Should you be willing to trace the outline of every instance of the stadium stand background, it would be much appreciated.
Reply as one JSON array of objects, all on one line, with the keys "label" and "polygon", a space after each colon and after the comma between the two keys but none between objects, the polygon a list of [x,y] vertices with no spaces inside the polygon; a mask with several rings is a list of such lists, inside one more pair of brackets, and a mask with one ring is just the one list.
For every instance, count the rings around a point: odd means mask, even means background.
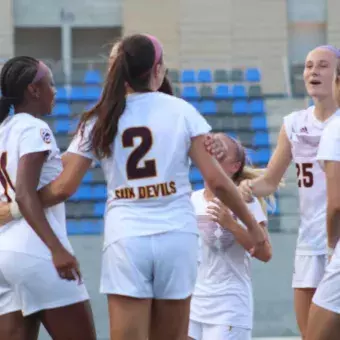
[{"label": "stadium stand background", "polygon": [[[79,114],[97,100],[101,91],[101,84],[107,65],[107,57],[112,43],[123,34],[142,32],[154,34],[163,42],[166,53],[165,57],[177,94],[195,105],[207,118],[215,131],[224,131],[239,139],[249,149],[249,156],[255,166],[265,166],[275,146],[283,115],[306,106],[305,94],[302,77],[303,62],[308,51],[318,45],[327,43],[340,47],[340,22],[338,18],[340,4],[338,0],[142,0],[0,0],[0,60],[4,61],[11,56],[26,54],[45,60],[52,68],[58,88],[57,103],[52,116],[46,118],[56,135],[61,149],[65,150],[75,128]],[[278,233],[272,233],[274,247],[279,255],[265,267],[255,263],[255,301],[260,310],[255,315],[255,335],[296,335],[296,328],[293,312],[290,285],[292,259],[298,221],[298,205],[295,181],[295,169],[292,165],[286,175],[286,187],[279,191],[277,208],[271,213],[270,229]],[[101,170],[97,167],[88,172],[81,187],[67,204],[68,227],[70,234],[81,235],[73,238],[76,250],[92,285],[92,272],[98,274],[99,262],[92,266],[92,249],[100,243],[95,235],[102,232],[101,217],[104,209],[105,189]],[[101,317],[100,297],[96,297],[100,303],[94,307],[100,334],[106,334],[106,315]],[[191,177],[194,189],[202,186],[202,179],[197,169],[192,168]],[[268,267],[276,272],[269,281],[260,279]],[[280,294],[269,298],[266,293],[279,286]],[[98,289],[96,281],[93,286],[96,295]],[[287,259],[286,250],[292,256]]]}]

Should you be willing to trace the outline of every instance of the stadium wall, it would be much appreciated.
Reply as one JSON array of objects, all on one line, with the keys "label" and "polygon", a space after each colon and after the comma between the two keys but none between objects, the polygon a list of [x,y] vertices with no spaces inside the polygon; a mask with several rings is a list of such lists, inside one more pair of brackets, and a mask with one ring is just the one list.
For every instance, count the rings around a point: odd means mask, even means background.
[{"label": "stadium wall", "polygon": [[338,0],[327,0],[327,16],[328,20],[327,31],[327,37],[328,43],[338,47],[339,49],[340,47],[340,22],[339,18],[340,12],[340,1]]},{"label": "stadium wall", "polygon": [[13,27],[12,0],[1,0],[0,21],[0,59],[6,59],[13,56],[14,52],[14,36]]},{"label": "stadium wall", "polygon": [[177,0],[162,2],[155,0],[124,0],[123,5],[123,18],[122,22],[124,33],[141,32],[148,32],[156,34],[164,43],[169,66],[175,68],[228,68],[250,66],[257,66],[263,71],[263,88],[266,93],[283,93],[285,89],[283,63],[287,55],[287,13],[285,0],[192,0]]}]

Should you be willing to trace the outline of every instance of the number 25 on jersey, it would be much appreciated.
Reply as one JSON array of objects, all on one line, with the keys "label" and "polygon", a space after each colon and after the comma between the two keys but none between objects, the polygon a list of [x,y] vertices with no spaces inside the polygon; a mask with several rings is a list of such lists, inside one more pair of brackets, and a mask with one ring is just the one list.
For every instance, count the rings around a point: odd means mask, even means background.
[{"label": "number 25 on jersey", "polygon": [[314,178],[312,170],[314,164],[310,163],[297,163],[296,166],[297,171],[298,187],[302,187],[309,188],[313,186],[314,182]]},{"label": "number 25 on jersey", "polygon": [[8,174],[6,169],[7,165],[7,152],[4,152],[0,154],[0,194],[1,196],[6,198],[7,202],[12,202],[12,199],[10,193],[10,189],[14,194],[15,190],[14,187]]}]

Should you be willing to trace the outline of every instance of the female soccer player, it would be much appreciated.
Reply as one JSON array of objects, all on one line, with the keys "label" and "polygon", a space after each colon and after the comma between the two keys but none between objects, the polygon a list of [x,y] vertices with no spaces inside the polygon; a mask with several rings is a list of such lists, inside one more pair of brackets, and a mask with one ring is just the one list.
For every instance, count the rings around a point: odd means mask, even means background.
[{"label": "female soccer player", "polygon": [[335,70],[340,57],[340,51],[331,46],[322,46],[315,49],[308,54],[305,62],[304,79],[308,94],[313,98],[315,105],[303,110],[294,112],[285,117],[279,136],[277,146],[264,175],[259,178],[242,182],[240,187],[245,196],[266,196],[274,192],[292,160],[296,166],[300,205],[300,224],[296,250],[293,280],[292,285],[294,289],[295,309],[297,321],[303,339],[305,339],[307,326],[308,314],[314,293],[324,274],[327,259],[326,234],[326,186],[325,175],[316,159],[317,152],[321,135],[325,127],[340,113],[337,104],[332,95],[332,82]]},{"label": "female soccer player", "polygon": [[[15,199],[24,218],[15,220],[0,228],[0,338],[8,340],[25,339],[37,339],[41,321],[53,339],[87,339],[92,340],[96,338],[87,290],[82,282],[76,282],[80,274],[77,261],[72,254],[73,250],[67,238],[64,203],[52,206],[44,211],[36,190],[48,184],[62,172],[61,158],[52,132],[40,117],[51,112],[55,96],[55,92],[51,72],[45,64],[29,57],[16,57],[6,62],[1,71],[0,128],[0,201],[11,202]],[[14,106],[15,116],[9,116],[10,106]]]},{"label": "female soccer player", "polygon": [[[330,263],[326,268],[326,272],[315,293],[309,316],[307,335],[307,340],[338,340],[340,332],[340,243],[339,241],[340,231],[339,217],[340,211],[340,117],[336,117],[324,130],[321,138],[317,157],[325,171],[327,187],[327,236],[328,254]],[[340,65],[338,64],[333,84],[334,88],[334,96],[340,105]]]},{"label": "female soccer player", "polygon": [[166,70],[163,60],[163,49],[155,37],[143,35],[133,35],[123,39],[117,47],[116,55],[111,61],[102,96],[96,106],[82,116],[77,135],[68,149],[67,162],[63,172],[53,183],[41,191],[41,197],[46,207],[66,199],[73,194],[81,182],[82,178],[94,160],[99,160],[104,171],[108,192],[108,197],[105,215],[105,229],[101,284],[101,292],[108,295],[111,339],[146,339],[179,340],[187,337],[190,301],[196,278],[197,237],[198,233],[196,219],[190,199],[191,188],[189,180],[189,156],[201,171],[212,192],[234,211],[250,230],[256,251],[261,251],[265,241],[265,235],[247,208],[233,183],[224,173],[214,158],[205,151],[204,139],[211,128],[203,118],[191,105],[180,99],[157,91],[163,83]]},{"label": "female soccer player", "polygon": [[[205,188],[193,193],[192,200],[198,220],[198,225],[200,233],[201,245],[197,280],[191,303],[189,330],[189,338],[195,340],[251,340],[251,335],[253,319],[253,307],[252,286],[250,274],[250,256],[248,252],[253,246],[251,238],[247,230],[214,195],[206,185]],[[228,148],[228,155],[220,161],[221,167],[237,186],[243,179],[253,179],[259,176],[259,171],[246,166],[246,156],[245,151],[241,144],[223,134],[218,134]],[[255,199],[252,203],[247,204],[249,209],[263,230],[267,233],[266,225],[267,221],[265,201],[261,199]],[[266,262],[271,259],[271,246],[268,240],[265,246],[256,256],[259,260]]]}]

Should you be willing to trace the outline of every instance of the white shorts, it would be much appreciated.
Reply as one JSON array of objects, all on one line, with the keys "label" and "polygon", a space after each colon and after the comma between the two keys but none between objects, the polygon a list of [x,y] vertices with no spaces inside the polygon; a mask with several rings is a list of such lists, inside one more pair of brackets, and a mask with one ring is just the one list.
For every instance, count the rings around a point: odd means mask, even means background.
[{"label": "white shorts", "polygon": [[148,236],[132,237],[122,239],[110,245],[104,250],[102,262],[102,267],[100,291],[104,294],[114,294],[139,298],[170,299],[184,299],[190,296],[194,289],[196,279],[197,271],[198,235],[191,233],[177,232],[177,231]]},{"label": "white shorts", "polygon": [[[16,302],[16,310],[22,310],[23,315],[26,316],[42,310],[58,308],[88,300],[89,298],[85,285],[74,281],[67,281],[60,278],[51,260],[43,259],[21,253],[6,251],[0,251],[0,270],[9,287],[11,288],[11,299]],[[6,304],[6,300],[9,294],[0,295],[0,314],[8,313],[10,309]]]},{"label": "white shorts", "polygon": [[314,304],[335,313],[340,314],[340,259],[333,257],[331,261],[326,268],[326,272],[315,293],[313,299]]},{"label": "white shorts", "polygon": [[2,272],[0,270],[0,315],[8,314],[16,311],[20,311],[21,307],[20,302],[15,292],[15,291],[7,281],[4,276]]},{"label": "white shorts", "polygon": [[188,334],[189,338],[196,340],[252,340],[252,331],[249,329],[242,328],[225,325],[215,325],[202,323],[191,320],[189,322],[189,330]]},{"label": "white shorts", "polygon": [[292,284],[292,288],[317,288],[322,279],[324,275],[327,262],[327,255],[296,255],[295,257],[294,270]]}]

